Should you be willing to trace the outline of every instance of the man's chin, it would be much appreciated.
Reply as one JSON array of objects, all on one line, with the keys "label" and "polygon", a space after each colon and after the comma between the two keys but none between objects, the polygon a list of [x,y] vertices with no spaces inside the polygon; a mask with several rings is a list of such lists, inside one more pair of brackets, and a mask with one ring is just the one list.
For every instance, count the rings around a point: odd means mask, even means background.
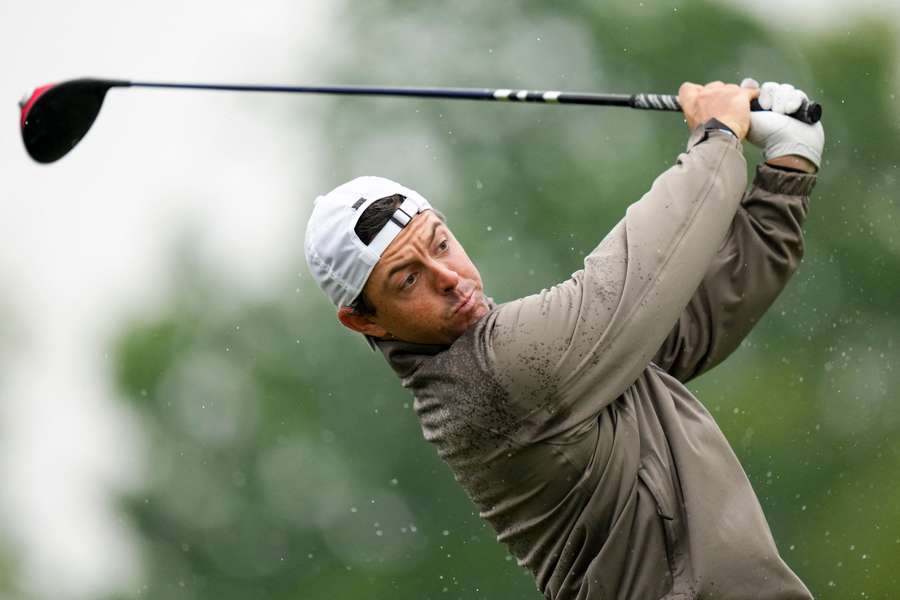
[{"label": "man's chin", "polygon": [[486,300],[483,295],[481,295],[478,306],[472,310],[472,323],[476,322],[485,316],[489,312],[489,308]]},{"label": "man's chin", "polygon": [[476,291],[479,297],[475,300],[476,304],[467,313],[463,330],[464,331],[476,323],[489,312],[489,308],[483,295]]},{"label": "man's chin", "polygon": [[[481,292],[476,291],[477,296],[474,300],[476,304],[461,315],[455,314],[447,317],[446,326],[439,330],[434,331],[430,334],[414,340],[406,340],[414,343],[435,344],[451,344],[482,318],[490,312],[490,308],[486,298]],[[401,338],[394,338],[402,341]]]}]

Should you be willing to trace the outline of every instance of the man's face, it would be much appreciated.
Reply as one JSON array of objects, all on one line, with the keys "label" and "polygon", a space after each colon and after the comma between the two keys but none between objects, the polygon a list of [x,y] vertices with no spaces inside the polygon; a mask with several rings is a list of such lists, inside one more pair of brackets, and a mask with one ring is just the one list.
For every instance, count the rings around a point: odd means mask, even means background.
[{"label": "man's face", "polygon": [[372,324],[384,330],[384,335],[375,330],[377,337],[388,337],[416,343],[449,344],[489,311],[483,292],[483,285],[479,272],[445,224],[432,211],[428,210],[415,216],[386,249],[371,274],[364,289],[366,297],[376,310],[376,314],[368,318]]}]

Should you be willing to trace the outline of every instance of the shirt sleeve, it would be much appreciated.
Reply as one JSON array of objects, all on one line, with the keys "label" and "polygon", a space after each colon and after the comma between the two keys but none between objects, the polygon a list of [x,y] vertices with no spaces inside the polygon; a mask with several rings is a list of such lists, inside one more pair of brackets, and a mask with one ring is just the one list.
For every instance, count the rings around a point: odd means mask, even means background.
[{"label": "shirt sleeve", "polygon": [[800,263],[804,248],[802,229],[808,210],[809,195],[815,183],[816,176],[779,170],[763,164],[758,167],[753,185],[743,198],[723,244],[717,253],[699,287],[655,356],[653,362],[682,381],[687,381],[720,363],[736,348],[774,301]]},{"label": "shirt sleeve", "polygon": [[726,235],[746,186],[746,166],[739,141],[725,132],[710,132],[707,140],[693,145],[674,165],[655,180],[650,190],[626,210],[626,215],[584,260],[584,267],[567,280],[541,292],[500,306],[493,314],[484,349],[487,362],[524,419],[534,418],[559,425],[543,427],[544,435],[554,436],[553,427],[569,427],[593,418],[627,388],[649,364],[701,282]]}]

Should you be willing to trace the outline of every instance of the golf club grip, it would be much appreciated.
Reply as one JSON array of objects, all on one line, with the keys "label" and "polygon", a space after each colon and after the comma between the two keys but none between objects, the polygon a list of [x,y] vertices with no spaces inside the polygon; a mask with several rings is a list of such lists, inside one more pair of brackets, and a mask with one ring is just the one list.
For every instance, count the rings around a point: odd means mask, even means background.
[{"label": "golf club grip", "polygon": [[[636,94],[633,98],[632,107],[642,109],[672,111],[680,111],[681,107],[677,96],[665,94]],[[787,115],[808,124],[816,123],[821,119],[822,108],[819,103],[805,100],[797,111]],[[761,111],[766,110],[761,107],[755,98],[751,103],[751,111]]]},{"label": "golf club grip", "polygon": [[[794,112],[787,115],[808,124],[814,124],[820,121],[822,113],[822,108],[819,103],[807,100],[803,100],[801,106]],[[751,101],[751,111],[761,111],[768,110],[761,107],[756,98]]]}]

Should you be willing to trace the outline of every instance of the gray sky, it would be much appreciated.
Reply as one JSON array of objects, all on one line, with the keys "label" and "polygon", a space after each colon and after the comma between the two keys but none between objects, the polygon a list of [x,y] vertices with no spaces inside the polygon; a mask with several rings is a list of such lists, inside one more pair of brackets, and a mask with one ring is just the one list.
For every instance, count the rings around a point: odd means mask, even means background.
[{"label": "gray sky", "polygon": [[[313,105],[308,101],[275,97],[127,90],[113,90],[94,129],[74,152],[52,167],[32,164],[21,147],[15,103],[27,89],[46,82],[84,76],[142,79],[303,83],[323,80],[316,62],[338,38],[330,2],[277,0],[255,3],[95,0],[76,2],[34,0],[0,4],[0,52],[6,58],[0,93],[5,116],[0,122],[0,210],[0,285],[5,292],[0,301],[0,355],[5,360],[0,375],[0,456],[4,485],[0,487],[0,529],[23,547],[24,578],[31,590],[45,597],[86,597],[118,586],[134,590],[140,579],[133,541],[111,506],[109,490],[139,485],[143,462],[139,431],[110,388],[105,345],[125,316],[151,310],[167,295],[165,250],[185,219],[198,225],[199,243],[209,264],[226,269],[253,294],[284,281],[301,248],[301,214],[320,187],[334,182],[321,174],[311,139],[299,126],[286,130],[282,122]],[[865,11],[900,22],[900,3],[895,0],[741,1],[725,0],[787,30],[838,26],[848,11]]]}]

